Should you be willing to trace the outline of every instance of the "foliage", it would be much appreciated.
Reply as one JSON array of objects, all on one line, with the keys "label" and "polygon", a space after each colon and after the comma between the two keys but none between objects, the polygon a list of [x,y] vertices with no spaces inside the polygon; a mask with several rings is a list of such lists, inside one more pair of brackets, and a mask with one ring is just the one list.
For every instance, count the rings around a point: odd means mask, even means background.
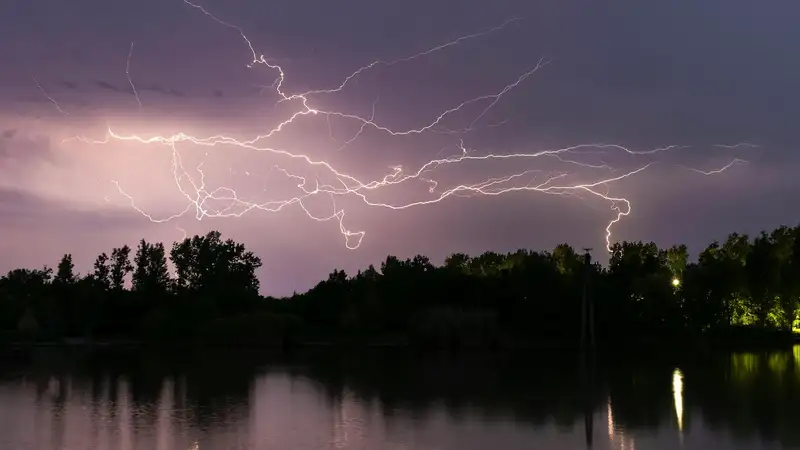
[{"label": "foliage", "polygon": [[376,341],[398,336],[415,345],[450,348],[487,347],[517,343],[575,344],[580,334],[582,296],[585,285],[595,309],[597,338],[602,343],[676,339],[691,336],[741,336],[742,329],[787,333],[800,324],[800,228],[781,227],[753,238],[733,232],[723,243],[714,242],[700,252],[696,261],[690,263],[687,248],[682,245],[661,249],[653,242],[618,242],[611,247],[607,266],[588,262],[566,243],[549,252],[517,251],[505,254],[487,252],[477,257],[455,252],[438,267],[422,254],[404,260],[390,255],[377,268],[372,266],[351,276],[339,268],[307,292],[280,299],[261,296],[256,272],[262,265],[260,258],[240,244],[215,231],[174,243],[168,251],[163,244],[140,241],[131,262],[132,248],[123,246],[98,256],[89,275],[76,275],[70,253],[63,256],[54,274],[51,269],[16,269],[0,278],[0,334],[54,341],[61,338],[124,339],[232,345],[282,345],[299,341]]}]

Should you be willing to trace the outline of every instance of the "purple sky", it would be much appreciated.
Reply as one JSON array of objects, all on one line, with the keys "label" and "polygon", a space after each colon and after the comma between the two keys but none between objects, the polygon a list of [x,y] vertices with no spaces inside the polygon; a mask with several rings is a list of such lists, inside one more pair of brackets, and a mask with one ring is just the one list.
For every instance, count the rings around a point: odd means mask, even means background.
[{"label": "purple sky", "polygon": [[[413,59],[364,71],[340,92],[307,96],[309,107],[368,119],[393,132],[422,128],[464,101],[500,92],[543,58],[551,62],[507,92],[482,115],[495,98],[468,104],[422,134],[396,135],[369,125],[350,143],[364,122],[331,114],[302,115],[273,136],[253,144],[327,162],[336,171],[285,155],[227,144],[201,146],[182,141],[175,146],[187,175],[199,184],[199,163],[206,179],[201,195],[217,192],[197,209],[189,200],[198,194],[186,176],[176,181],[171,147],[113,140],[98,146],[67,138],[105,139],[108,131],[147,138],[184,133],[201,139],[223,134],[242,142],[264,134],[303,109],[302,100],[282,101],[272,86],[279,72],[263,65],[246,68],[253,56],[237,30],[221,24],[181,0],[5,0],[0,9],[0,268],[54,265],[62,253],[72,252],[79,270],[86,272],[97,253],[143,238],[169,242],[214,228],[245,243],[263,258],[263,292],[278,295],[305,290],[336,267],[352,271],[380,261],[389,253],[404,257],[423,252],[438,263],[450,252],[510,251],[522,247],[546,250],[565,240],[576,247],[604,248],[606,224],[615,217],[613,204],[588,191],[566,187],[603,180],[655,163],[632,177],[592,188],[597,193],[632,201],[632,213],[614,226],[612,239],[653,240],[662,246],[685,242],[694,251],[732,231],[751,232],[797,222],[796,199],[800,192],[796,121],[800,114],[799,4],[788,0],[763,4],[740,0],[693,2],[551,2],[526,0],[369,2],[205,0],[200,4],[221,20],[240,26],[257,51],[287,74],[281,90],[288,95],[339,86],[348,75],[375,60],[396,61],[522,16],[501,29]],[[615,148],[585,148],[556,157],[524,157],[444,163],[402,183],[348,193],[356,184],[380,181],[402,165],[400,176],[415,174],[427,161],[461,155],[460,141],[472,156],[523,154],[590,143],[618,144],[637,152],[673,145],[687,146],[646,155],[632,155]],[[401,206],[434,200],[451,188],[519,174],[508,182],[484,185],[483,193],[527,186],[562,187],[545,193],[523,189],[496,196],[461,190],[439,202],[396,210],[364,203]],[[326,190],[271,213],[219,198],[230,187],[240,200],[261,204],[305,195],[284,170]],[[344,238],[337,220],[313,221],[343,210],[346,230],[366,232],[357,250],[358,237]],[[190,207],[186,215],[165,223],[151,223],[113,183],[154,219],[165,219]],[[708,177],[687,168],[712,172],[737,158],[749,161]],[[226,218],[203,217],[202,212],[240,215]],[[139,92],[140,108],[125,73]],[[722,148],[741,142],[759,145]]]}]

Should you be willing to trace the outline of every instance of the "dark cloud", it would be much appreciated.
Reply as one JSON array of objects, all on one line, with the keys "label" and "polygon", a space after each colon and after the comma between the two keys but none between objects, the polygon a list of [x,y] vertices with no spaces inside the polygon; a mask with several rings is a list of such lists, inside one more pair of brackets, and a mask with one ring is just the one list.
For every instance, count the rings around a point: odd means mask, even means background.
[{"label": "dark cloud", "polygon": [[60,80],[60,85],[68,89],[73,90],[78,90],[79,88],[78,84],[75,83],[70,81],[62,80],[61,82]]},{"label": "dark cloud", "polygon": [[128,91],[124,89],[122,89],[112,84],[102,80],[96,80],[94,83],[96,86],[101,88],[107,90],[118,93],[127,93]]},{"label": "dark cloud", "polygon": [[80,207],[20,189],[5,187],[0,187],[0,227],[3,237],[0,241],[0,273],[19,267],[40,267],[44,265],[55,264],[63,253],[72,253],[79,271],[91,270],[91,263],[98,254],[121,244],[135,245],[139,237],[146,236],[149,240],[164,241],[163,237],[147,235],[148,227],[144,225],[140,215],[128,209],[100,209],[92,206]]},{"label": "dark cloud", "polygon": [[[314,96],[316,106],[368,115],[378,95],[377,121],[402,129],[419,127],[443,110],[475,96],[496,92],[544,56],[554,61],[497,103],[479,122],[479,126],[507,121],[503,127],[487,128],[465,136],[466,144],[478,152],[552,148],[586,142],[614,142],[640,151],[669,144],[692,145],[689,149],[662,155],[665,162],[611,190],[634,199],[634,211],[614,229],[614,239],[651,239],[667,244],[682,241],[697,247],[732,230],[769,228],[789,219],[799,194],[797,133],[792,119],[800,114],[800,60],[795,55],[800,36],[800,1],[781,0],[764,5],[744,0],[710,0],[695,2],[485,0],[459,3],[457,18],[450,2],[414,0],[403,2],[351,1],[344,12],[339,1],[278,2],[282,14],[270,14],[275,2],[206,2],[210,11],[245,30],[255,48],[286,69],[286,92],[332,88],[359,67],[376,59],[393,60],[495,25],[514,15],[527,18],[492,35],[468,41],[419,59],[363,72],[340,94]],[[61,119],[20,68],[29,67],[80,82],[80,89],[99,91],[85,97],[109,110],[136,112],[124,72],[131,39],[137,39],[132,69],[137,88],[152,96],[153,114],[182,95],[201,95],[211,100],[190,112],[219,119],[221,131],[230,126],[228,117],[219,110],[221,103],[246,106],[263,90],[268,103],[276,73],[266,68],[245,69],[252,56],[235,30],[224,27],[180,1],[146,0],[132,2],[40,0],[36,2],[11,1],[19,5],[14,14],[0,14],[0,52],[16,61],[0,72],[0,87],[10,96],[31,95],[24,111]],[[346,220],[368,234],[358,252],[343,251],[338,230],[328,224],[309,232],[317,224],[289,211],[274,216],[296,232],[275,248],[259,223],[257,234],[242,231],[242,240],[276,257],[269,292],[304,289],[342,260],[354,267],[381,260],[389,252],[422,252],[436,258],[452,251],[551,247],[565,239],[577,246],[601,248],[608,212],[572,208],[564,199],[533,195],[451,200],[434,207],[390,212],[361,227],[355,207]],[[346,151],[331,155],[343,169],[361,172],[364,165],[401,164],[410,168],[431,158],[442,146],[428,144],[426,136],[391,137],[369,130]],[[734,156],[752,161],[718,177],[706,177],[668,164],[692,166],[707,170],[721,166]],[[764,149],[728,152],[713,145],[745,141],[761,144]],[[324,121],[308,119],[287,130],[289,143],[307,123],[321,123],[320,137],[328,139]],[[78,249],[84,245],[52,224],[54,238]],[[19,132],[12,140],[14,158],[26,144]],[[333,120],[334,135],[349,135],[343,120]],[[442,124],[443,128],[466,126],[460,115]],[[319,267],[310,270],[306,261],[312,252],[330,259],[312,258]],[[272,56],[292,56],[292,60],[273,60]],[[296,106],[287,102],[275,114]],[[454,145],[460,135],[441,145]],[[211,225],[202,220],[198,232]]]},{"label": "dark cloud", "polygon": [[186,93],[182,91],[177,90],[173,88],[165,87],[159,84],[152,84],[144,86],[140,89],[144,91],[149,91],[159,93],[163,95],[177,97],[185,97]]},{"label": "dark cloud", "polygon": [[167,95],[169,92],[167,89],[162,86],[158,84],[152,84],[141,87],[141,90],[146,91],[150,91],[159,93]]},{"label": "dark cloud", "polygon": [[49,103],[51,102],[47,99],[41,96],[27,95],[24,96],[16,97],[16,101],[24,103],[33,103],[38,104],[45,103]]},{"label": "dark cloud", "polygon": [[6,140],[11,139],[16,135],[17,131],[16,129],[9,129],[2,131],[0,134],[0,138],[2,138],[2,140]]},{"label": "dark cloud", "polygon": [[134,214],[129,211],[85,211],[67,206],[60,202],[42,197],[33,193],[11,188],[0,187],[0,227],[22,228],[37,227],[50,228],[51,224],[58,223],[60,227],[74,229],[118,227],[130,227],[132,223],[136,223]]},{"label": "dark cloud", "polygon": [[[46,117],[61,116],[49,99],[42,95],[29,94],[13,98],[14,110],[9,109],[1,110],[0,112],[8,114],[14,114],[27,120],[33,119],[37,121]],[[74,96],[73,97],[61,96],[57,96],[57,100],[60,107],[70,113],[75,112],[80,109],[85,110],[94,103],[85,98]],[[74,92],[81,92],[81,90],[77,90]]]}]

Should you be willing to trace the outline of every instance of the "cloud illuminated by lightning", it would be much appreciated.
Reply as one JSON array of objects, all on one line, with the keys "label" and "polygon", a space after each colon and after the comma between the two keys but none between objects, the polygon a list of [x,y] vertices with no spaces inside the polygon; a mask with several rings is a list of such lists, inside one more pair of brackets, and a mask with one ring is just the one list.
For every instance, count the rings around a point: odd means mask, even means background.
[{"label": "cloud illuminated by lightning", "polygon": [[[537,192],[546,194],[596,198],[608,203],[613,214],[605,229],[606,246],[611,247],[613,226],[631,212],[631,202],[624,197],[611,195],[608,188],[611,184],[636,175],[651,167],[655,162],[638,163],[636,169],[620,172],[600,159],[599,164],[579,160],[583,156],[601,153],[616,152],[632,157],[653,155],[686,147],[669,146],[643,151],[631,150],[621,145],[594,143],[530,152],[480,154],[467,150],[462,139],[457,156],[434,158],[411,172],[397,166],[381,178],[364,182],[335,167],[327,161],[262,144],[283,131],[294,122],[306,117],[324,116],[330,122],[331,117],[349,120],[359,124],[359,130],[339,148],[352,144],[368,127],[391,136],[406,136],[440,131],[444,119],[473,105],[486,105],[463,129],[446,131],[453,134],[464,134],[474,130],[477,124],[500,101],[548,63],[542,58],[530,69],[496,91],[466,100],[442,112],[425,124],[416,128],[397,130],[375,121],[375,102],[369,118],[338,111],[323,110],[311,106],[314,96],[342,92],[354,78],[379,65],[390,66],[414,60],[502,29],[520,18],[513,18],[489,30],[468,35],[403,58],[392,60],[377,60],[356,70],[336,87],[289,94],[284,89],[286,75],[282,67],[259,54],[242,28],[219,18],[200,5],[184,0],[186,4],[198,10],[218,23],[237,31],[252,53],[251,68],[261,65],[277,72],[277,78],[270,88],[279,96],[278,102],[297,104],[297,109],[271,129],[248,140],[221,135],[201,137],[178,133],[168,136],[146,136],[120,133],[109,126],[106,138],[101,140],[78,137],[74,139],[93,144],[106,144],[117,141],[164,145],[170,148],[175,186],[188,202],[183,210],[165,217],[155,217],[142,209],[117,181],[112,182],[133,208],[153,222],[167,222],[194,212],[195,218],[200,220],[206,217],[239,217],[252,210],[276,212],[297,204],[311,219],[319,221],[336,221],[349,249],[358,249],[365,235],[365,231],[351,231],[344,225],[345,211],[336,205],[336,197],[353,197],[372,207],[399,210],[437,203],[449,197],[479,196],[496,196],[517,192]],[[336,182],[321,183],[318,178],[312,181],[279,165],[274,168],[296,184],[297,194],[288,198],[258,202],[244,200],[232,187],[208,187],[202,164],[194,169],[195,176],[184,166],[177,144],[189,144],[200,147],[208,147],[228,145],[257,152],[264,152],[323,171]],[[444,188],[433,177],[438,169],[461,164],[508,160],[525,161],[545,157],[554,158],[563,164],[603,172],[589,181],[571,182],[570,173],[528,169],[474,183],[463,183]],[[403,203],[382,202],[374,199],[374,192],[393,186],[406,185],[420,181],[428,186],[429,198]],[[331,197],[333,205],[332,213],[320,216],[312,213],[304,202],[319,195]],[[702,175],[713,175],[724,171],[743,160],[736,159],[720,169],[705,171],[687,168]],[[132,42],[125,70],[132,88],[137,93],[129,72],[133,46]],[[721,146],[727,148],[750,147],[753,143]]]}]

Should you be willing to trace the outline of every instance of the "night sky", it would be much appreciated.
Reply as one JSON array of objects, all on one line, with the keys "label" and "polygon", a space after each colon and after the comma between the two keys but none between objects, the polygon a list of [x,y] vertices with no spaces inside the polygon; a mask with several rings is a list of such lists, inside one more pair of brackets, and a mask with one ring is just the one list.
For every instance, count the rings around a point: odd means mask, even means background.
[{"label": "night sky", "polygon": [[[423,133],[397,135],[366,125],[356,119],[324,114],[301,116],[273,136],[256,144],[325,162],[365,183],[381,180],[402,165],[402,174],[412,174],[430,160],[462,155],[461,142],[471,156],[530,153],[590,143],[618,144],[638,153],[674,145],[673,149],[635,156],[619,149],[585,147],[553,157],[518,157],[442,164],[406,182],[339,196],[346,184],[325,167],[287,156],[228,144],[204,147],[181,141],[175,146],[186,174],[176,183],[171,146],[110,140],[102,146],[84,141],[106,139],[109,127],[118,135],[171,136],[181,133],[201,138],[222,135],[244,141],[269,131],[304,108],[300,99],[278,103],[274,82],[279,72],[263,65],[247,66],[254,58],[239,32],[180,0],[4,0],[0,10],[0,270],[56,264],[62,253],[72,253],[79,271],[86,273],[97,253],[143,238],[167,243],[215,228],[244,243],[264,259],[260,277],[265,294],[279,295],[306,290],[336,267],[352,272],[393,254],[404,258],[422,252],[438,263],[452,252],[512,251],[518,248],[549,249],[562,242],[590,248],[603,260],[606,224],[615,217],[612,203],[583,190],[517,191],[495,196],[461,190],[437,203],[395,210],[363,202],[403,205],[435,199],[449,188],[519,175],[505,184],[490,184],[485,191],[540,185],[554,175],[560,187],[612,178],[651,163],[647,169],[620,181],[594,187],[597,193],[632,201],[632,212],[613,228],[612,240],[652,240],[662,246],[685,242],[693,252],[733,231],[753,233],[782,224],[796,224],[800,189],[797,120],[800,115],[800,5],[795,1],[710,0],[695,2],[481,0],[469,2],[408,0],[400,2],[305,0],[197,0],[214,17],[240,27],[266,62],[280,65],[287,75],[280,89],[287,94],[334,88],[357,69],[376,60],[394,61],[511,21],[500,29],[416,58],[363,71],[340,92],[307,96],[309,107],[365,118],[394,131],[418,130],[466,100],[502,91],[543,59],[549,63],[500,96],[468,104]],[[287,173],[306,178],[305,189],[328,186],[340,194],[319,193],[272,213],[218,198],[234,189],[240,200],[259,203],[290,199],[304,193]],[[181,191],[197,196],[189,179],[199,184],[201,163],[206,191],[218,193],[202,205],[205,211],[242,217],[205,218]],[[321,219],[343,209],[345,229],[366,232],[359,248],[357,236],[346,240],[336,219],[316,222],[305,211]],[[154,224],[133,205],[158,220],[189,210],[172,221]],[[703,176],[738,159],[745,160],[718,174]]]}]

